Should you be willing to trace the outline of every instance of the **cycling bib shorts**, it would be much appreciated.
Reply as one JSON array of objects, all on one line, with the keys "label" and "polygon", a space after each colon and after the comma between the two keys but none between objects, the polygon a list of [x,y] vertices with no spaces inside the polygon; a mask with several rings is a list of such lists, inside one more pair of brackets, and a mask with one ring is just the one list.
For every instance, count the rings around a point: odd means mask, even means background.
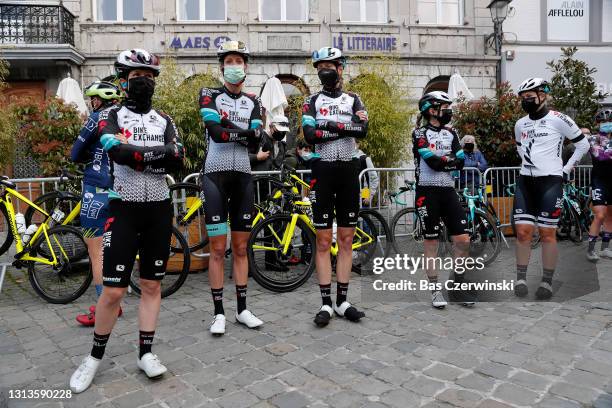
[{"label": "cycling bib shorts", "polygon": [[453,236],[465,234],[469,233],[466,217],[465,213],[454,188],[450,187],[426,186],[417,186],[415,197],[415,205],[419,218],[423,221],[425,239],[438,239],[440,234],[440,220],[442,220],[448,231],[449,235]]},{"label": "cycling bib shorts", "polygon": [[592,204],[595,206],[608,205],[612,205],[612,174],[607,175],[609,176],[592,175],[591,184],[591,194]]},{"label": "cycling bib shorts", "polygon": [[536,177],[520,175],[517,184],[517,189],[514,201],[514,219],[516,224],[537,224],[541,228],[556,228],[560,216],[563,196],[562,177],[558,176],[546,176]]},{"label": "cycling bib shorts", "polygon": [[313,216],[315,229],[329,229],[333,227],[333,220],[335,215],[338,227],[356,227],[359,209],[360,187],[358,177],[359,169],[354,161],[337,161],[329,162],[317,159],[312,165],[312,173],[310,198],[313,206]]},{"label": "cycling bib shorts", "polygon": [[229,212],[230,227],[232,231],[250,232],[252,226],[254,207],[254,189],[251,175],[240,171],[221,171],[223,172],[207,173],[202,175],[202,191],[204,199],[204,208],[207,231],[210,237],[225,235],[227,231],[227,221]]},{"label": "cycling bib shorts", "polygon": [[105,224],[108,216],[109,206],[109,190],[85,184],[83,190],[81,201],[80,222],[83,233],[86,238],[101,237],[103,233]]}]

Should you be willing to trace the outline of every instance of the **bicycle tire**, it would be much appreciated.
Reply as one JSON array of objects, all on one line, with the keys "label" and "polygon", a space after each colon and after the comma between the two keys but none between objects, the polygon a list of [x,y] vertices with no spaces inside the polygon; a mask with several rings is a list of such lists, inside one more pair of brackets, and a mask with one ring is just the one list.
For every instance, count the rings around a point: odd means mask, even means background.
[{"label": "bicycle tire", "polygon": [[[264,268],[260,267],[256,258],[256,252],[253,247],[258,239],[258,235],[266,228],[270,225],[276,233],[273,223],[286,223],[291,221],[291,215],[286,213],[281,213],[270,216],[255,225],[249,236],[247,247],[247,254],[249,262],[249,268],[255,281],[265,289],[275,292],[290,292],[303,285],[311,276],[315,268],[314,255],[316,247],[316,239],[315,234],[305,222],[298,218],[296,226],[300,228],[304,235],[300,234],[301,240],[305,237],[307,242],[302,244],[304,244],[310,245],[310,259],[303,271],[288,279],[281,279],[277,276],[274,276],[265,269],[266,262],[264,254]],[[264,243],[268,242],[264,231],[264,238],[259,237]],[[290,256],[287,255],[282,256],[281,261]],[[292,249],[295,248],[292,244]],[[306,248],[306,245],[301,245]]]},{"label": "bicycle tire", "polygon": [[[374,245],[378,245],[379,238],[383,238],[385,242],[383,243],[381,256],[384,257],[389,254],[392,246],[392,237],[388,223],[382,215],[377,210],[368,208],[359,210],[358,217],[366,217],[376,219],[375,225],[377,234],[376,235]],[[360,261],[364,264],[368,263],[376,253],[376,251],[370,251],[368,257]]]},{"label": "bicycle tire", "polygon": [[[93,278],[90,259],[83,236],[79,229],[68,225],[57,225],[48,230],[47,234],[52,245],[59,243],[62,249],[61,253],[57,250],[52,251],[61,262],[59,272],[51,272],[51,280],[63,281],[76,277],[74,290],[70,290],[64,295],[59,295],[57,291],[48,289],[43,282],[43,275],[36,267],[50,267],[33,261],[28,261],[28,274],[30,283],[37,294],[49,303],[58,304],[67,304],[79,298],[89,287]],[[45,257],[50,255],[45,235],[41,234],[31,246],[30,255],[35,256],[41,256]],[[68,254],[68,259],[61,255]]]},{"label": "bicycle tire", "polygon": [[[163,298],[170,296],[180,289],[188,277],[190,269],[190,253],[187,242],[183,236],[177,228],[173,226],[170,247],[170,253],[168,263],[170,263],[173,258],[173,254],[177,254],[177,261],[182,263],[182,269],[177,273],[172,271],[170,273],[167,266],[166,275],[162,281],[161,296]],[[139,295],[142,293],[139,285],[139,280],[137,276],[135,276],[135,270],[131,273],[129,284],[133,291]],[[166,281],[168,276],[173,276],[175,275],[178,277],[169,285],[164,285],[163,282]],[[172,243],[172,238],[177,239],[178,245]],[[183,254],[181,259],[181,253]]]},{"label": "bicycle tire", "polygon": [[[413,240],[421,245],[424,240],[424,226],[421,219],[416,212],[414,207],[407,207],[397,212],[392,219],[391,226],[392,244],[395,252],[400,255],[405,253],[412,257],[416,257],[415,251],[409,251],[403,252],[400,245],[405,241]],[[414,227],[403,227],[400,224],[404,218],[407,222],[413,219]]]},{"label": "bicycle tire", "polygon": [[[582,227],[580,221],[580,217],[574,208],[566,202],[564,202],[557,230],[557,237],[560,239],[568,239],[577,244],[582,243],[583,237]],[[563,231],[567,231],[567,233],[561,232]]]},{"label": "bicycle tire", "polygon": [[[484,265],[490,265],[497,257],[501,249],[501,232],[497,227],[495,221],[488,212],[484,211],[481,209],[475,209],[475,216],[479,217],[487,223],[481,226],[485,228],[484,232],[480,227],[478,232],[482,237],[483,233],[487,238],[493,239],[493,251],[485,255],[489,255],[483,260]],[[479,237],[473,237],[474,229],[471,229],[470,238],[470,256],[479,255],[483,252],[476,252],[476,248],[473,241]]]},{"label": "bicycle tire", "polygon": [[[185,238],[189,246],[189,250],[193,253],[200,249],[204,248],[209,242],[209,238],[205,228],[204,210],[203,206],[199,209],[186,222],[182,221],[187,212],[190,205],[187,201],[201,198],[201,188],[198,184],[192,183],[175,183],[169,187],[174,214],[173,221],[174,227],[176,227]],[[196,234],[192,233],[199,226]],[[177,251],[181,248],[172,248]],[[178,193],[182,189],[184,193]]]},{"label": "bicycle tire", "polygon": [[6,208],[0,204],[0,241],[3,241],[0,245],[0,255],[3,255],[11,246],[14,240],[13,233],[9,220]]},{"label": "bicycle tire", "polygon": [[[53,191],[37,197],[38,198],[32,202],[44,210],[50,215],[51,215],[54,209],[59,206],[66,216],[73,209],[73,205],[77,205],[80,201],[81,197],[69,192],[63,192]],[[24,215],[26,225],[31,225],[34,221],[33,219],[36,213],[40,213],[34,207],[29,206]],[[78,227],[80,226],[80,220],[77,216],[70,225]],[[46,219],[41,221],[42,224]]]}]

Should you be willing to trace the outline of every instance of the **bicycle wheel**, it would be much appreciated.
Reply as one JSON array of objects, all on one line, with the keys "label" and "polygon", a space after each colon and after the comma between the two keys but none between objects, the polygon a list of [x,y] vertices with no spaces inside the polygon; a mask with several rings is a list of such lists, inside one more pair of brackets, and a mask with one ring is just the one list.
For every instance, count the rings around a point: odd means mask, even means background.
[{"label": "bicycle wheel", "polygon": [[580,217],[575,209],[568,202],[564,202],[558,224],[557,231],[557,237],[560,239],[568,239],[575,243],[580,244],[583,239],[583,233],[580,221]]},{"label": "bicycle wheel", "polygon": [[391,222],[391,228],[392,244],[396,253],[401,255],[405,254],[412,258],[420,257],[424,252],[424,226],[415,209],[410,207],[401,210],[395,214]]},{"label": "bicycle wheel", "polygon": [[73,301],[80,297],[88,288],[93,278],[87,247],[80,231],[76,227],[59,225],[48,230],[49,243],[42,233],[31,247],[30,255],[52,260],[54,254],[57,259],[58,263],[54,266],[32,261],[28,262],[28,272],[30,283],[38,295],[50,303],[59,304],[65,304]]},{"label": "bicycle wheel", "polygon": [[[540,241],[539,230],[537,226],[538,225],[534,225],[534,229],[531,242],[531,249],[535,249],[540,245]],[[512,232],[515,237],[517,237],[516,226],[514,216],[514,208],[513,210],[510,219],[511,220],[511,224]]]},{"label": "bicycle wheel", "polygon": [[[169,187],[174,213],[174,225],[185,239],[192,253],[206,246],[209,241],[205,226],[204,209],[202,205],[189,218],[185,219],[191,207],[200,203],[202,198],[201,189],[199,185],[192,183],[176,183]],[[177,251],[181,248],[172,248]]]},{"label": "bicycle wheel", "polygon": [[501,232],[499,231],[493,218],[490,214],[480,209],[476,209],[474,213],[474,218],[470,223],[470,257],[475,258],[481,257],[485,265],[491,264],[497,257],[501,249]]},{"label": "bicycle wheel", "polygon": [[7,211],[4,206],[0,206],[0,255],[4,254],[10,247],[13,241],[13,235],[9,221]]},{"label": "bicycle wheel", "polygon": [[315,267],[314,255],[316,243],[315,234],[303,220],[298,219],[286,253],[283,254],[282,240],[291,222],[291,214],[278,214],[268,217],[255,225],[249,237],[247,248],[249,267],[253,277],[262,287],[275,292],[289,292],[303,285],[310,277]]},{"label": "bicycle wheel", "polygon": [[[177,228],[173,226],[170,245],[170,252],[167,264],[166,272],[164,278],[161,282],[161,297],[164,298],[173,294],[183,285],[188,276],[190,269],[190,253],[187,242],[183,236]],[[137,257],[129,282],[130,286],[137,294],[141,294],[140,284],[139,261]]]},{"label": "bicycle wheel", "polygon": [[391,246],[391,234],[390,229],[385,219],[378,211],[371,209],[360,209],[358,216],[357,226],[353,242],[353,267],[363,266],[369,263],[376,253],[377,248],[381,249],[380,256],[385,256],[389,254]]},{"label": "bicycle wheel", "polygon": [[[40,196],[32,202],[43,209],[46,213],[50,215],[57,209],[61,211],[65,217],[69,214],[80,201],[80,197],[71,193],[63,192],[53,191]],[[46,219],[43,214],[37,211],[34,207],[31,206],[27,208],[24,217],[27,225],[34,223],[38,224],[43,223]],[[80,227],[80,219],[78,216],[69,224],[76,227]],[[62,224],[63,219],[57,223]]]}]

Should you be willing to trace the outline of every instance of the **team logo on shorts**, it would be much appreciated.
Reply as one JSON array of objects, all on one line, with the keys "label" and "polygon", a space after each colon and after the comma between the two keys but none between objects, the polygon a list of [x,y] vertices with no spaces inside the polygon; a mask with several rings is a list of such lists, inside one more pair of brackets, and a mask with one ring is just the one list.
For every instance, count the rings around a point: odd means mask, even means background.
[{"label": "team logo on shorts", "polygon": [[326,219],[328,219],[328,214],[323,214],[323,218]]},{"label": "team logo on shorts", "polygon": [[215,221],[220,221],[220,216],[216,215],[212,217],[212,220]]},{"label": "team logo on shorts", "polygon": [[244,219],[246,220],[251,219],[251,215],[249,214],[244,214],[243,216],[243,220]]},{"label": "team logo on shorts", "polygon": [[163,265],[163,260],[155,260],[155,266],[159,266],[158,267]]},{"label": "team logo on shorts", "polygon": [[125,265],[116,265],[116,271],[121,272],[123,272],[125,269]]},{"label": "team logo on shorts", "polygon": [[355,213],[354,212],[350,212],[348,215],[350,216],[348,217],[354,217],[355,215]]},{"label": "team logo on shorts", "polygon": [[522,214],[524,211],[521,209],[516,209],[515,212],[517,214]]}]

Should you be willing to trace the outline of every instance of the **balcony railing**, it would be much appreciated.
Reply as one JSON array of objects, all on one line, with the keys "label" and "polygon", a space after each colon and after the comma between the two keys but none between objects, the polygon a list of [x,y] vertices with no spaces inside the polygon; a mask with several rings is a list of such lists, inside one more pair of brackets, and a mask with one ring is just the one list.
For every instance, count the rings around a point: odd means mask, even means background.
[{"label": "balcony railing", "polygon": [[8,4],[5,3],[0,6],[0,44],[37,44],[41,45],[48,44],[69,44],[74,45],[74,15],[61,5],[38,6],[30,5]]}]

